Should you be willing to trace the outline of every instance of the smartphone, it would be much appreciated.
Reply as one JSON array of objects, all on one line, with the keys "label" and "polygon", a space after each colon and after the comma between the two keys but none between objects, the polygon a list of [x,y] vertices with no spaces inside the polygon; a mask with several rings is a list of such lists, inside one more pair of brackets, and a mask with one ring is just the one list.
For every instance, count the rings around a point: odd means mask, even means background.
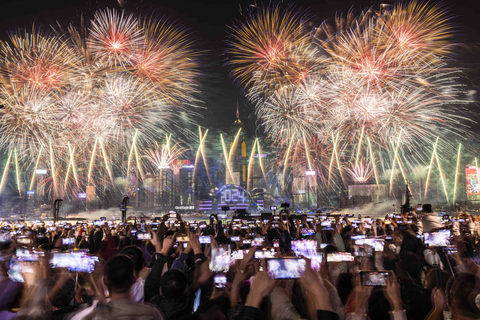
[{"label": "smartphone", "polygon": [[385,239],[386,242],[390,244],[394,243],[396,241],[390,236],[386,236]]},{"label": "smartphone", "polygon": [[199,236],[199,243],[202,244],[210,244],[211,242],[211,237],[209,236]]},{"label": "smartphone", "polygon": [[449,230],[441,230],[437,232],[424,233],[424,242],[426,245],[440,247],[445,247],[450,245],[451,230],[447,229]]},{"label": "smartphone", "polygon": [[43,256],[45,254],[41,251],[37,252],[26,248],[17,248],[16,251],[16,259],[17,261],[21,261],[32,262],[39,261],[39,256]]},{"label": "smartphone", "polygon": [[245,250],[239,249],[241,250],[236,250],[232,252],[231,259],[234,260],[242,260],[244,258]]},{"label": "smartphone", "polygon": [[177,214],[173,213],[171,213],[170,212],[169,217],[175,219],[177,218]]},{"label": "smartphone", "polygon": [[301,277],[305,271],[305,267],[306,263],[304,259],[292,258],[275,258],[267,260],[267,271],[272,279],[297,279]]},{"label": "smartphone", "polygon": [[380,238],[376,237],[378,238],[373,238],[357,239],[355,242],[356,245],[365,245],[365,244],[369,245],[374,248],[375,251],[383,251],[384,245],[384,238]]},{"label": "smartphone", "polygon": [[372,256],[373,252],[373,248],[371,246],[367,245],[353,245],[353,255],[359,257],[368,257]]},{"label": "smartphone", "polygon": [[361,271],[360,274],[361,282],[363,286],[386,286],[388,280],[389,274],[388,272],[374,271]]},{"label": "smartphone", "polygon": [[263,246],[265,242],[265,238],[263,235],[262,237],[258,236],[254,238],[251,243],[252,246]]},{"label": "smartphone", "polygon": [[137,240],[151,240],[152,238],[152,237],[151,233],[147,232],[140,232],[142,233],[137,233]]},{"label": "smartphone", "polygon": [[13,259],[11,259],[9,264],[8,267],[8,275],[11,280],[15,282],[21,282],[21,283],[25,282],[22,273],[34,273],[34,271],[31,265],[27,263]]},{"label": "smartphone", "polygon": [[394,216],[394,214],[388,214],[387,217],[389,218],[393,218]]},{"label": "smartphone", "polygon": [[273,246],[274,248],[278,248],[279,246],[279,240],[277,239],[276,238],[273,242]]},{"label": "smartphone", "polygon": [[60,253],[54,253],[51,262],[52,268],[65,268],[69,270],[69,271],[90,273],[94,271],[95,267],[95,262],[99,262],[98,257],[85,255],[84,253],[78,252],[64,252]]},{"label": "smartphone", "polygon": [[366,235],[354,235],[356,236],[351,236],[351,239],[354,240],[358,240],[365,239],[366,237]]},{"label": "smartphone", "polygon": [[328,253],[327,256],[327,261],[330,262],[347,262],[354,261],[354,257],[351,253],[347,252],[336,252],[332,253]]},{"label": "smartphone", "polygon": [[240,240],[240,236],[234,236],[230,237],[231,242],[239,242]]},{"label": "smartphone", "polygon": [[214,280],[215,286],[217,289],[224,289],[226,285],[227,281],[227,278],[225,274],[217,274],[214,276]]},{"label": "smartphone", "polygon": [[[293,240],[291,243],[291,247],[297,257],[303,257],[307,258],[311,260],[311,268],[318,271],[320,270],[321,263],[323,258],[322,254],[317,251],[317,240]],[[320,247],[323,245],[328,245],[326,244],[321,244]]]},{"label": "smartphone", "polygon": [[251,245],[252,244],[252,240],[250,239],[244,239],[243,242],[243,244],[246,244]]},{"label": "smartphone", "polygon": [[255,259],[270,259],[275,257],[276,253],[276,249],[274,248],[259,248],[255,251],[254,258]]},{"label": "smartphone", "polygon": [[301,229],[301,235],[304,236],[311,236],[315,235],[315,230],[311,229]]},{"label": "smartphone", "polygon": [[176,241],[179,242],[188,242],[189,240],[188,236],[185,234],[177,234],[176,237]]},{"label": "smartphone", "polygon": [[457,250],[456,246],[447,246],[445,249],[447,254],[453,254],[457,252]]},{"label": "smartphone", "polygon": [[228,272],[231,262],[231,255],[230,246],[228,245],[220,245],[216,248],[212,248],[211,253],[211,257],[209,265],[211,271],[216,272]]},{"label": "smartphone", "polygon": [[24,245],[28,245],[32,244],[32,239],[30,238],[24,237],[20,237],[18,238],[17,239],[17,243]]},{"label": "smartphone", "polygon": [[75,243],[75,239],[74,237],[70,237],[68,238],[63,238],[62,240],[62,244],[65,245],[71,245]]}]

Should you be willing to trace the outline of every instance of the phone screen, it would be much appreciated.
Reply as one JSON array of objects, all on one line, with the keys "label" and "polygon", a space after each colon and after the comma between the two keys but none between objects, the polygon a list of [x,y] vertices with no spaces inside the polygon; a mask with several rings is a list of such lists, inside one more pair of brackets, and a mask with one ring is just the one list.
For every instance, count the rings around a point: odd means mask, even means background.
[{"label": "phone screen", "polygon": [[211,253],[212,258],[211,258],[209,266],[211,271],[218,272],[228,272],[231,262],[231,257],[230,246],[228,245],[221,245],[217,248],[212,248]]},{"label": "phone screen", "polygon": [[239,250],[237,250],[233,251],[231,256],[232,260],[240,260],[244,258],[244,255],[245,251],[241,249]]},{"label": "phone screen", "polygon": [[62,240],[62,244],[65,245],[71,245],[75,243],[75,238],[71,237],[69,238],[63,238]]},{"label": "phone screen", "polygon": [[370,271],[361,271],[360,274],[362,286],[386,286],[387,284],[389,274],[388,272]]},{"label": "phone screen", "polygon": [[356,256],[364,257],[368,257],[372,256],[373,252],[372,247],[368,245],[353,245],[353,255]]},{"label": "phone screen", "polygon": [[257,237],[259,236],[255,237],[251,243],[252,246],[263,246],[265,241],[265,237]]},{"label": "phone screen", "polygon": [[95,266],[95,262],[98,262],[98,257],[94,256],[88,256],[81,252],[69,252],[65,253],[54,253],[51,262],[52,268],[65,268],[69,270],[69,271],[90,273],[94,271]]},{"label": "phone screen", "polygon": [[451,230],[442,230],[438,232],[428,233],[424,233],[424,241],[426,245],[432,246],[445,247],[450,245],[450,242]]},{"label": "phone screen", "polygon": [[301,229],[301,235],[304,236],[313,236],[315,234],[315,230],[311,229]]},{"label": "phone screen", "polygon": [[189,240],[188,236],[184,234],[177,234],[176,239],[177,242],[188,242]]},{"label": "phone screen", "polygon": [[267,259],[274,258],[276,254],[276,249],[274,248],[260,248],[255,251],[254,259]]},{"label": "phone screen", "polygon": [[210,236],[199,236],[199,243],[202,244],[209,244],[211,243],[211,239]]},{"label": "phone screen", "polygon": [[272,279],[296,279],[301,277],[304,273],[306,264],[304,259],[290,258],[276,258],[272,259],[267,259],[267,269],[268,273]]},{"label": "phone screen", "polygon": [[141,232],[143,233],[137,233],[137,239],[140,240],[150,240],[152,239],[152,235],[150,233],[146,232]]},{"label": "phone screen", "polygon": [[293,240],[291,244],[292,249],[297,257],[303,256],[311,260],[311,268],[318,271],[320,268],[322,260],[322,254],[317,251],[317,240]]},{"label": "phone screen", "polygon": [[233,242],[237,242],[240,241],[240,236],[233,236],[229,239]]},{"label": "phone screen", "polygon": [[43,256],[45,254],[42,252],[35,252],[35,251],[24,248],[17,248],[16,251],[16,257],[18,261],[25,261],[30,262],[39,261],[39,256]]},{"label": "phone screen", "polygon": [[334,252],[336,253],[331,253],[327,254],[327,261],[330,262],[345,262],[354,261],[354,257],[351,253],[343,252]]},{"label": "phone screen", "polygon": [[214,279],[215,287],[221,289],[225,288],[227,282],[227,278],[225,274],[216,274],[214,277]]}]

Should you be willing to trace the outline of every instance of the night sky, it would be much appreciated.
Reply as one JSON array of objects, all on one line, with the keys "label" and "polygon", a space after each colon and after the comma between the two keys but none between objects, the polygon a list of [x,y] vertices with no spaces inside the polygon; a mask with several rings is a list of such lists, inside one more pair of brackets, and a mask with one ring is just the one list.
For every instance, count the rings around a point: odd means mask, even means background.
[{"label": "night sky", "polygon": [[[241,90],[228,75],[228,67],[224,66],[224,58],[223,53],[226,47],[228,25],[236,19],[241,19],[240,7],[244,10],[252,2],[192,0],[145,1],[131,0],[126,3],[126,11],[146,14],[154,13],[159,16],[166,16],[172,18],[188,29],[196,40],[198,49],[204,51],[201,64],[203,76],[200,81],[202,94],[199,98],[203,101],[202,119],[198,119],[198,123],[208,128],[227,131],[230,125],[235,120],[236,105],[238,100],[242,119],[253,132],[256,120],[252,107],[245,100]],[[44,0],[2,0],[0,6],[0,39],[6,40],[9,30],[26,27],[30,28],[33,23],[45,30],[49,30],[49,25],[56,25],[57,19],[65,28],[71,21],[78,27],[80,13],[84,13],[87,18],[92,18],[96,9],[108,7],[121,8],[115,0]],[[455,41],[467,44],[456,58],[460,65],[465,66],[471,88],[479,91],[476,87],[480,82],[480,4],[476,1],[442,1],[448,7],[453,18],[453,22],[457,28]],[[316,23],[334,17],[336,13],[347,12],[350,8],[361,9],[380,2],[366,1],[321,1],[303,1],[290,2],[304,9],[309,9]]]}]

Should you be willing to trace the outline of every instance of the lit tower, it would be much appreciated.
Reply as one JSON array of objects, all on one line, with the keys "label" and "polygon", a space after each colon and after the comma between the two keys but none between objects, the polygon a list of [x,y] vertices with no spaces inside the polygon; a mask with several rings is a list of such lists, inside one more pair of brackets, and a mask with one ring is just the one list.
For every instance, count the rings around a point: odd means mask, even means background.
[{"label": "lit tower", "polygon": [[246,130],[245,126],[240,119],[239,109],[237,100],[237,105],[236,118],[230,129],[229,159],[233,177],[233,181],[230,179],[228,174],[226,174],[226,183],[229,183],[239,185],[246,189],[247,185],[248,168],[248,164],[246,136]]}]

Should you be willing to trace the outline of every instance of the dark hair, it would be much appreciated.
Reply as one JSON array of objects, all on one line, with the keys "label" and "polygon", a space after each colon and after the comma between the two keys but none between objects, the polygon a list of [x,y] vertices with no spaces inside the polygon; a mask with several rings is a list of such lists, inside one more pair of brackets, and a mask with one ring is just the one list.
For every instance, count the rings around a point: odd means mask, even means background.
[{"label": "dark hair", "polygon": [[[70,278],[66,282],[61,288],[59,292],[50,300],[51,305],[57,308],[63,308],[69,306],[71,302],[75,295],[75,286],[76,284],[74,279]],[[51,281],[48,286],[49,291],[56,285],[62,275],[58,274]]]},{"label": "dark hair", "polygon": [[398,256],[399,263],[398,264],[399,267],[408,273],[413,280],[419,280],[423,269],[424,261],[417,255],[413,253],[410,253],[406,252],[404,253],[400,253]]},{"label": "dark hair", "polygon": [[432,211],[432,205],[430,204],[423,204],[422,207],[422,211],[426,213],[431,213]]},{"label": "dark hair", "polygon": [[120,254],[129,256],[133,261],[135,270],[135,273],[137,276],[145,265],[145,259],[143,251],[139,248],[139,247],[131,245],[133,246],[128,246],[124,248],[120,251]]},{"label": "dark hair", "polygon": [[420,239],[419,240],[416,236],[409,234],[411,233],[406,233],[403,238],[400,251],[402,253],[413,253],[419,255],[423,254],[424,249],[423,244]]},{"label": "dark hair", "polygon": [[338,280],[337,289],[338,294],[343,304],[345,305],[349,296],[353,289],[353,284],[352,282],[353,278],[353,274],[351,273],[341,273],[339,276]]},{"label": "dark hair", "polygon": [[106,266],[106,275],[108,282],[108,288],[110,292],[122,293],[127,292],[131,289],[130,288],[134,282],[134,264],[133,259],[126,255],[117,255],[109,260]]},{"label": "dark hair", "polygon": [[118,247],[120,243],[120,240],[119,236],[116,235],[111,237],[114,239],[115,247],[116,248]]},{"label": "dark hair", "polygon": [[450,292],[451,295],[450,300],[452,306],[455,306],[461,315],[477,319],[480,317],[480,311],[475,302],[477,295],[480,294],[480,279],[473,274],[469,273],[461,273],[455,280],[452,285]]},{"label": "dark hair", "polygon": [[425,283],[429,283],[426,289],[431,290],[435,287],[440,288],[441,288],[443,292],[445,292],[450,275],[445,271],[439,268],[432,268],[426,275],[425,279]]},{"label": "dark hair", "polygon": [[170,270],[164,273],[160,280],[161,291],[163,297],[166,297],[176,299],[181,298],[185,290],[187,284],[187,280],[185,274],[179,270],[175,270]]}]

